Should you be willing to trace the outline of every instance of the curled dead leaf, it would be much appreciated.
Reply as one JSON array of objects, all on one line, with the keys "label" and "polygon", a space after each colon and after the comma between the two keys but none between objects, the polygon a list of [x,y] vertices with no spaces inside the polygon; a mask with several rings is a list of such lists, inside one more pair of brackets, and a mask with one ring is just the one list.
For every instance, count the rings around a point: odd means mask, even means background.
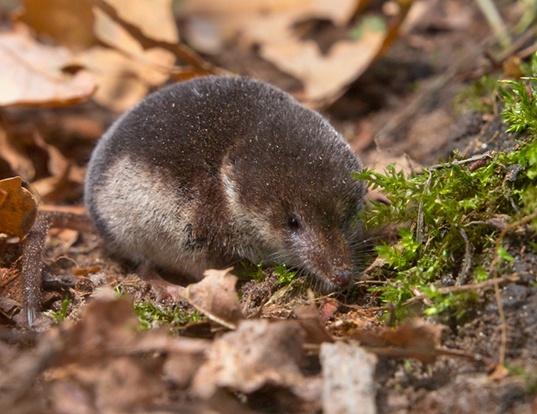
[{"label": "curled dead leaf", "polygon": [[239,320],[243,319],[240,305],[237,293],[235,287],[237,281],[237,277],[229,273],[232,267],[221,271],[212,269],[205,272],[205,278],[201,281],[197,283],[188,285],[185,290],[184,297],[191,305],[204,314],[210,319],[230,329],[235,329]]},{"label": "curled dead leaf", "polygon": [[126,298],[118,298],[113,289],[101,289],[94,294],[83,309],[78,323],[68,320],[62,325],[62,340],[66,350],[57,361],[58,365],[69,364],[74,362],[81,363],[90,362],[104,356],[115,350],[128,348],[135,344],[139,334],[138,330],[139,322],[133,310],[131,301]]},{"label": "curled dead leaf", "polygon": [[[45,68],[55,65],[56,72],[47,71],[34,63],[35,48],[40,51],[45,47],[31,38],[24,40],[26,48],[33,56],[17,56],[15,51],[23,49],[18,45],[4,53],[7,70],[0,75],[0,87],[9,94],[3,93],[0,105],[55,105],[73,103],[91,96],[100,104],[119,112],[125,111],[144,97],[151,88],[162,84],[172,76],[176,79],[182,79],[202,74],[216,73],[217,69],[180,42],[171,0],[153,0],[149,2],[134,2],[127,0],[81,0],[76,2],[63,0],[26,0],[23,8],[13,16],[20,33],[28,28],[52,38],[57,44],[66,46],[70,52],[60,47],[47,49],[66,53],[45,59]],[[31,87],[22,89],[23,81],[32,82]],[[174,66],[177,59],[183,61],[186,66]],[[72,76],[66,74],[74,67],[78,71]],[[2,58],[2,47],[6,48],[0,38],[0,58]],[[54,91],[49,91],[54,82],[58,85]],[[53,94],[52,98],[48,97],[45,93]],[[11,61],[7,59],[14,55]]]},{"label": "curled dead leaf", "polygon": [[[288,2],[264,0],[252,2],[234,1],[222,3],[208,1],[184,0],[178,6],[179,15],[185,20],[184,34],[192,45],[207,53],[216,53],[226,44],[240,39],[240,43],[249,46],[255,45],[264,59],[274,64],[281,70],[299,79],[304,84],[304,94],[300,97],[315,105],[336,99],[352,81],[359,77],[394,40],[412,2],[405,2],[397,9],[399,13],[391,18],[391,24],[384,23],[387,18],[360,16],[359,22],[352,28],[346,27],[355,17],[357,12],[364,8],[364,2],[357,0],[340,0],[336,8],[331,0],[297,0]],[[316,41],[304,38],[297,28],[303,23],[314,19],[330,21],[337,27],[346,29],[327,51],[323,51]]]},{"label": "curled dead leaf", "polygon": [[246,320],[240,323],[237,331],[229,332],[215,340],[212,347],[207,354],[208,360],[199,370],[194,378],[193,389],[196,394],[203,398],[208,398],[220,389],[239,391],[245,393],[252,393],[266,385],[279,386],[289,388],[298,387],[305,382],[299,366],[302,351],[303,331],[297,322],[290,321]]},{"label": "curled dead leaf", "polygon": [[29,32],[22,30],[0,33],[0,59],[2,66],[0,73],[0,89],[2,93],[0,97],[0,106],[38,106],[67,105],[82,101],[90,97],[96,91],[96,85],[91,74],[87,71],[81,70],[73,75],[63,72],[62,68],[70,63],[71,55],[67,49],[38,43],[31,37]]},{"label": "curled dead leaf", "polygon": [[260,50],[261,56],[276,65],[279,69],[296,77],[304,83],[304,98],[310,101],[319,101],[337,94],[345,86],[362,74],[373,61],[382,45],[385,33],[377,31],[370,31],[360,39],[353,41],[347,41],[343,40],[337,43],[329,50],[328,54],[324,54],[316,43],[312,41],[302,41],[292,39],[282,44],[265,44]]},{"label": "curled dead leaf", "polygon": [[37,204],[31,193],[22,186],[22,180],[19,176],[0,180],[0,232],[12,236],[23,238],[31,229],[37,217]]},{"label": "curled dead leaf", "polygon": [[319,312],[316,307],[309,305],[311,306],[299,306],[294,309],[294,314],[296,315],[298,323],[301,325],[306,335],[305,342],[309,344],[320,344],[326,342],[333,342],[333,338],[327,331],[324,325],[321,321]]},{"label": "curled dead leaf", "polygon": [[81,50],[98,43],[93,33],[94,17],[91,7],[91,3],[87,0],[79,0],[75,1],[65,0],[23,0],[23,7],[16,12],[13,17],[16,21],[24,23],[30,27],[38,33],[48,35],[58,44],[63,45],[73,50]]},{"label": "curled dead leaf", "polygon": [[439,350],[442,326],[440,325],[428,323],[419,319],[415,319],[405,323],[396,329],[386,328],[378,332],[373,332],[369,330],[361,330],[353,333],[352,337],[360,341],[362,346],[367,346],[369,351],[379,355],[398,357],[410,357],[415,358],[423,362],[431,362],[441,353]]},{"label": "curled dead leaf", "polygon": [[488,379],[491,381],[498,381],[503,379],[510,375],[512,373],[502,364],[498,364],[490,374],[489,373]]}]

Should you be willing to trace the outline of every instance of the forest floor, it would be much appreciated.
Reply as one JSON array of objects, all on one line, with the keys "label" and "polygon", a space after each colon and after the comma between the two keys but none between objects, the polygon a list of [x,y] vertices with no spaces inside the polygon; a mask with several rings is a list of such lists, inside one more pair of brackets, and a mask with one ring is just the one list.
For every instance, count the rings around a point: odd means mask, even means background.
[{"label": "forest floor", "polygon": [[[356,375],[334,370],[344,387],[351,387],[357,376],[372,376],[367,389],[379,413],[537,413],[537,254],[524,235],[514,238],[509,251],[516,260],[509,280],[477,290],[477,299],[462,317],[423,317],[423,307],[415,306],[416,319],[400,326],[409,327],[410,334],[387,326],[386,307],[368,289],[371,276],[364,275],[351,296],[309,296],[305,289],[280,293],[276,275],[265,269],[263,281],[239,281],[240,302],[236,302],[234,280],[213,273],[212,288],[191,289],[188,302],[158,301],[149,284],[141,280],[133,267],[108,256],[100,238],[94,233],[53,228],[47,241],[41,313],[34,328],[26,330],[20,305],[22,289],[18,276],[20,245],[5,242],[0,246],[2,259],[0,321],[0,411],[7,413],[44,412],[338,412],[338,391],[331,400],[328,394],[337,388],[326,373],[337,360],[339,343],[361,344],[377,358],[362,365],[373,367],[371,375],[356,368]],[[504,69],[489,57],[491,30],[474,1],[440,0],[405,33],[336,101],[320,110],[345,137],[367,167],[380,171],[393,161],[407,172],[444,161],[457,150],[467,158],[488,151],[512,149],[515,141],[497,113],[485,114],[467,105],[472,84],[483,75],[501,74]],[[55,145],[83,168],[98,137],[118,114],[90,102],[65,108],[11,109],[5,114],[14,130],[36,129],[46,138],[54,135]],[[253,49],[246,50],[238,45],[209,58],[214,65],[271,82],[287,90],[295,89],[298,82],[259,57]],[[62,196],[47,204],[81,204],[82,184],[62,189]],[[376,353],[371,341],[363,338],[368,331],[382,339],[387,331],[396,333],[391,345]],[[149,314],[151,329],[143,331],[131,308],[134,300],[138,315]],[[535,34],[512,51],[512,55],[535,42]],[[399,348],[405,341],[410,344],[407,355]],[[358,344],[347,361],[355,361]],[[368,412],[365,403],[353,412]]]}]

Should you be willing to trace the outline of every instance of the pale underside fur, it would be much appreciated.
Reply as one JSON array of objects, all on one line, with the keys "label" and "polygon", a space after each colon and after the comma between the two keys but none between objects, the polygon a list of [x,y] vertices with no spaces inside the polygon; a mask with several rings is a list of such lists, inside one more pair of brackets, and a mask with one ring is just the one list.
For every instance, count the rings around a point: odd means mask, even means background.
[{"label": "pale underside fur", "polygon": [[[211,258],[209,252],[202,247],[192,250],[182,248],[188,244],[187,224],[192,223],[193,213],[200,207],[193,201],[188,203],[185,198],[179,198],[177,187],[171,192],[169,180],[126,156],[119,159],[104,173],[102,185],[94,189],[95,206],[97,213],[107,224],[108,234],[113,238],[108,241],[110,249],[119,256],[128,258],[133,262],[151,267],[155,266],[199,279],[205,270],[211,267],[218,258]],[[254,263],[261,262],[266,256],[283,248],[282,243],[263,215],[253,213],[249,214],[240,204],[232,175],[225,165],[221,168],[222,185],[227,204],[221,207],[229,213],[229,231],[236,234],[237,244],[228,247],[235,257],[244,258]]]}]

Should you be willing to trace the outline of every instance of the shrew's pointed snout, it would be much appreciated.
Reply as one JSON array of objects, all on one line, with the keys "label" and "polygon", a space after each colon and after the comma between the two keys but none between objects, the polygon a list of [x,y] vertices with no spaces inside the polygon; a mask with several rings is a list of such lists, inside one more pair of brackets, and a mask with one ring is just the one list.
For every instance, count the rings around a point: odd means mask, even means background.
[{"label": "shrew's pointed snout", "polygon": [[342,271],[337,271],[332,274],[330,278],[332,283],[338,287],[339,288],[343,288],[347,287],[350,283],[352,279],[352,275],[351,271],[347,270],[340,270]]}]

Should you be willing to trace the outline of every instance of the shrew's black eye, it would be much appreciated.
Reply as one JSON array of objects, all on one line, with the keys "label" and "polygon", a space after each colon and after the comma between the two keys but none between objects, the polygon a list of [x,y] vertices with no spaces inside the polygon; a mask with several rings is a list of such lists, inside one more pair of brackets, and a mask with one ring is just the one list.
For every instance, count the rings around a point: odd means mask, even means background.
[{"label": "shrew's black eye", "polygon": [[299,218],[295,216],[291,216],[288,220],[288,224],[289,228],[295,230],[299,229],[301,225],[300,220]]}]

